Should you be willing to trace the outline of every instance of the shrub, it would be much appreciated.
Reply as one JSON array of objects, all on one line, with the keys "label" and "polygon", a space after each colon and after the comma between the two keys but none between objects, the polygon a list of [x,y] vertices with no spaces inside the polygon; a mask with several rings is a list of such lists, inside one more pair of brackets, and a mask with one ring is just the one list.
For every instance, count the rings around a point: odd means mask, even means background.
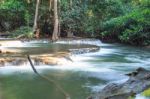
[{"label": "shrub", "polygon": [[149,45],[150,43],[150,18],[149,20],[150,14],[150,10],[148,9],[143,8],[135,10],[130,13],[126,14],[126,15],[111,19],[110,20],[105,22],[104,25],[103,31],[105,31],[100,34],[101,35],[104,37],[106,36],[106,37],[110,36],[115,38],[116,39],[120,40],[122,42],[131,44],[136,45]]},{"label": "shrub", "polygon": [[23,26],[19,28],[12,32],[12,33],[11,37],[16,38],[33,38],[34,36],[33,31],[32,33],[32,28],[28,27],[25,27]]}]

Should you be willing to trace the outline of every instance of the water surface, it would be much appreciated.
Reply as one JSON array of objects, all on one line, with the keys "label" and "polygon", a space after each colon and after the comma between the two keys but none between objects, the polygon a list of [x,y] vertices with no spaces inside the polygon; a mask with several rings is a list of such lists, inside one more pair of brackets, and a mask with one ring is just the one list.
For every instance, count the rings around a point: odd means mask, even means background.
[{"label": "water surface", "polygon": [[[36,66],[37,69],[40,74],[45,76],[49,79],[53,79],[57,83],[71,96],[71,99],[86,99],[90,94],[99,90],[109,83],[114,82],[120,83],[125,81],[129,78],[123,74],[133,71],[139,67],[143,67],[149,70],[150,70],[150,50],[148,49],[128,46],[117,44],[108,44],[102,43],[99,41],[94,42],[90,41],[88,42],[91,44],[95,44],[96,42],[100,48],[100,50],[96,52],[82,54],[72,55],[71,58],[74,62],[68,62],[67,64],[54,66],[48,65],[41,65]],[[51,81],[51,83],[46,80],[43,79],[37,75],[33,73],[29,63],[26,63],[20,66],[12,66],[0,67],[0,99],[65,99],[64,95]],[[64,50],[68,49],[68,45],[64,44],[68,42],[58,42],[57,44],[59,45],[57,49],[60,50]],[[48,46],[50,42],[43,42],[46,44],[44,44],[40,42],[33,42],[33,46],[37,46],[47,48],[46,46]],[[150,94],[146,96],[143,95],[145,94],[140,94],[136,96],[136,99],[150,99]],[[69,48],[72,48],[78,46],[84,46],[82,45],[70,45]],[[53,46],[49,47],[48,47],[51,51],[53,48]],[[44,52],[48,50],[44,50],[39,52]],[[27,50],[30,48],[26,48]],[[87,45],[83,45],[86,46],[87,48]]]}]

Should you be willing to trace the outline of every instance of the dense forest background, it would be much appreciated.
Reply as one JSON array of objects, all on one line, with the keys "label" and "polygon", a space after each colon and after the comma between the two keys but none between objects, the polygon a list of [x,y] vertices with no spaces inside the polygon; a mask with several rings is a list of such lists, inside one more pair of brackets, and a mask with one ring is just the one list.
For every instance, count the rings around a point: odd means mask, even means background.
[{"label": "dense forest background", "polygon": [[[115,41],[135,45],[142,45],[146,46],[150,44],[150,0],[58,0],[57,10],[58,10],[59,27],[59,31],[58,36],[61,37],[70,37],[74,36],[99,38],[102,40],[114,42]],[[32,32],[33,28],[36,4],[36,0],[0,0],[0,33],[6,33],[8,32],[12,34],[11,37],[26,37],[30,38],[34,37],[34,33]],[[40,0],[39,9],[38,19],[37,24],[40,30],[40,37],[48,37],[52,36],[54,24],[54,7],[53,0]]]}]

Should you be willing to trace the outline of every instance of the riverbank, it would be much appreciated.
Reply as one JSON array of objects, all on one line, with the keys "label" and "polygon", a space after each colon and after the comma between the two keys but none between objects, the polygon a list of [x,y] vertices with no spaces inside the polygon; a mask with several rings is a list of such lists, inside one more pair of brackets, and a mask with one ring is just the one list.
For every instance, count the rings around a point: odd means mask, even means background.
[{"label": "riverbank", "polygon": [[[53,42],[52,37],[49,35],[47,35],[43,33],[37,37],[36,36],[33,32],[32,34],[32,28],[30,27],[21,27],[15,30],[7,32],[9,31],[7,31],[3,33],[0,33],[0,37],[10,38],[22,41],[25,42],[23,41],[28,41],[44,39],[48,39]],[[105,43],[118,43],[127,45],[132,46],[144,47],[150,49],[150,44],[148,42],[146,43],[143,42],[144,38],[143,40],[133,41],[127,40],[127,43],[126,41],[122,41],[122,40],[118,38],[120,37],[106,36],[108,35],[104,36],[105,37],[99,35],[99,36],[92,37],[84,35],[74,36],[74,35],[71,37],[64,36],[58,38],[60,39],[57,40],[68,40],[66,39],[71,40],[85,39],[87,38],[98,39]]]}]

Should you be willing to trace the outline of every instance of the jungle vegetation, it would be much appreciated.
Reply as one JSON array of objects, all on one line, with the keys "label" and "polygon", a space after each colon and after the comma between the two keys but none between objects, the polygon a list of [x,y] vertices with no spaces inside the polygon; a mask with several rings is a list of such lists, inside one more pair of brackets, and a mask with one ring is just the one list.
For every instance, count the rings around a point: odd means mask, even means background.
[{"label": "jungle vegetation", "polygon": [[62,37],[91,37],[98,38],[105,41],[112,41],[130,44],[135,45],[146,46],[150,44],[150,0],[0,0],[0,33],[7,33],[7,32],[11,33],[11,37],[26,37],[30,38],[37,37],[48,37],[54,39],[52,40],[56,40]]}]

